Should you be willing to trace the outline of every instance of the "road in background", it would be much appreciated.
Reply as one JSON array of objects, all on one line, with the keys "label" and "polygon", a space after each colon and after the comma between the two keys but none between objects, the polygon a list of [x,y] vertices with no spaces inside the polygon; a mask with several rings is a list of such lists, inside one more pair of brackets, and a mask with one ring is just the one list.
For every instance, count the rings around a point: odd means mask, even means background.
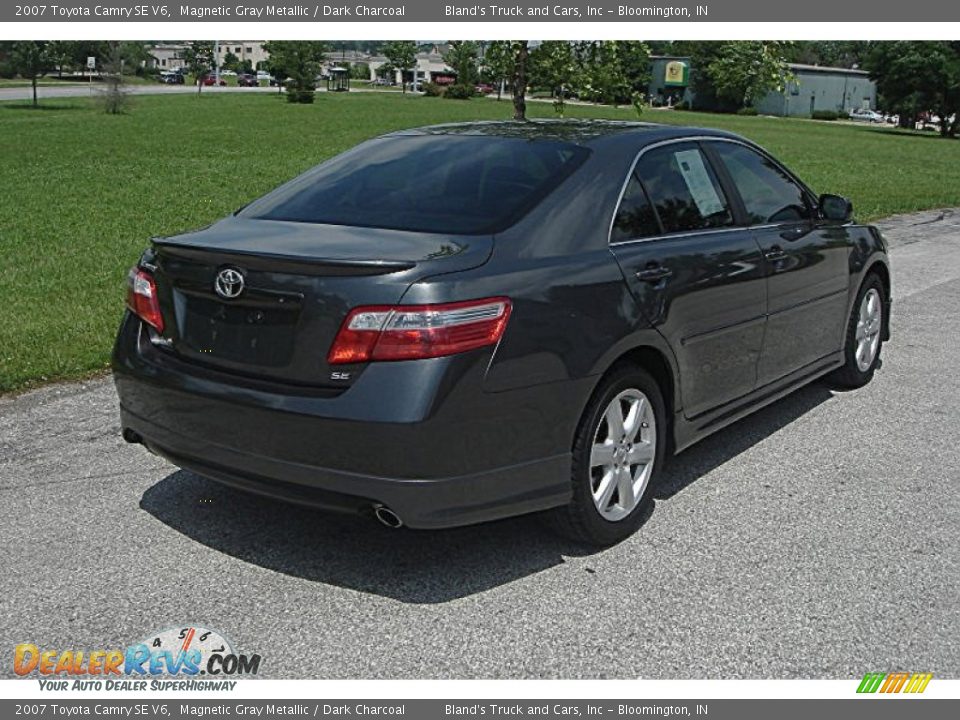
[{"label": "road in background", "polygon": [[121,440],[111,379],[53,386],[0,400],[0,543],[5,581],[0,614],[0,648],[27,641],[59,650],[121,647],[159,629],[196,623],[220,630],[243,652],[263,654],[262,674],[271,677],[434,677],[859,678],[867,671],[911,670],[960,677],[960,492],[960,352],[960,211],[901,217],[886,223],[894,272],[893,339],[872,385],[842,394],[816,383],[719,433],[671,461],[653,510],[640,533],[615,547],[596,553],[557,538],[530,517],[444,532],[395,532],[356,518],[327,515],[236,492],[180,470]]}]

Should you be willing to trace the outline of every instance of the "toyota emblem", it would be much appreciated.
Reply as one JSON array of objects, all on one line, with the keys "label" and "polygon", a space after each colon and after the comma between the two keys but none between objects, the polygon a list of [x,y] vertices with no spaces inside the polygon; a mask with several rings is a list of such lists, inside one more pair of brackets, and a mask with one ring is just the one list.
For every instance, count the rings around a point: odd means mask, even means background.
[{"label": "toyota emblem", "polygon": [[244,276],[239,270],[232,268],[223,268],[217,275],[215,279],[214,288],[217,294],[226,299],[233,299],[238,297],[242,292],[245,285]]}]

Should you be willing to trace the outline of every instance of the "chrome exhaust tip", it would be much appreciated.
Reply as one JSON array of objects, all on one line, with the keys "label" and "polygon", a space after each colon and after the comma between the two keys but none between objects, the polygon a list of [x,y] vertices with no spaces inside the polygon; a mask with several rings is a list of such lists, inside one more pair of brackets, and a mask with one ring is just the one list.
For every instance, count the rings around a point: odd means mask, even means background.
[{"label": "chrome exhaust tip", "polygon": [[403,521],[396,513],[387,507],[381,504],[376,504],[373,508],[375,516],[380,523],[389,528],[396,529],[403,527]]}]

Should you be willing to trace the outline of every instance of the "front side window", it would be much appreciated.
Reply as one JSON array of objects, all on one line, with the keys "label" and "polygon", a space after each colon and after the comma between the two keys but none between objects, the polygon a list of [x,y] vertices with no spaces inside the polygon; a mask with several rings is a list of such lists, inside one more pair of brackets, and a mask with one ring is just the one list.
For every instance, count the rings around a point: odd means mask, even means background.
[{"label": "front side window", "polygon": [[656,148],[643,154],[637,164],[637,173],[645,187],[665,233],[698,231],[731,226],[734,220],[729,203],[707,159],[695,143],[677,143]]},{"label": "front side window", "polygon": [[812,218],[812,210],[807,201],[805,192],[772,160],[743,145],[727,142],[717,142],[712,145],[727,169],[743,201],[750,225],[803,221]]},{"label": "front side window", "polygon": [[636,175],[632,173],[624,191],[623,196],[614,219],[610,240],[612,242],[624,241],[652,236],[660,232],[656,216],[643,188]]}]

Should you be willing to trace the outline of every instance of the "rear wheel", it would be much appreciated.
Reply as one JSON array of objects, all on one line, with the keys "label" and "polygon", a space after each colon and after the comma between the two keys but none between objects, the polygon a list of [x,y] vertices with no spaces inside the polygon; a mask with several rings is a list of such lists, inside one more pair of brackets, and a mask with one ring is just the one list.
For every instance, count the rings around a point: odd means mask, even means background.
[{"label": "rear wheel", "polygon": [[640,368],[625,365],[604,379],[590,400],[579,425],[573,449],[572,476],[572,499],[568,506],[553,511],[554,525],[564,534],[578,541],[604,546],[618,542],[635,532],[642,522],[651,498],[655,479],[662,463],[667,430],[663,399],[659,387],[650,375]]},{"label": "rear wheel", "polygon": [[872,378],[880,362],[884,321],[885,296],[883,283],[876,274],[870,274],[865,280],[859,291],[848,322],[844,351],[846,363],[830,376],[830,380],[841,387],[856,388],[866,385]]}]

